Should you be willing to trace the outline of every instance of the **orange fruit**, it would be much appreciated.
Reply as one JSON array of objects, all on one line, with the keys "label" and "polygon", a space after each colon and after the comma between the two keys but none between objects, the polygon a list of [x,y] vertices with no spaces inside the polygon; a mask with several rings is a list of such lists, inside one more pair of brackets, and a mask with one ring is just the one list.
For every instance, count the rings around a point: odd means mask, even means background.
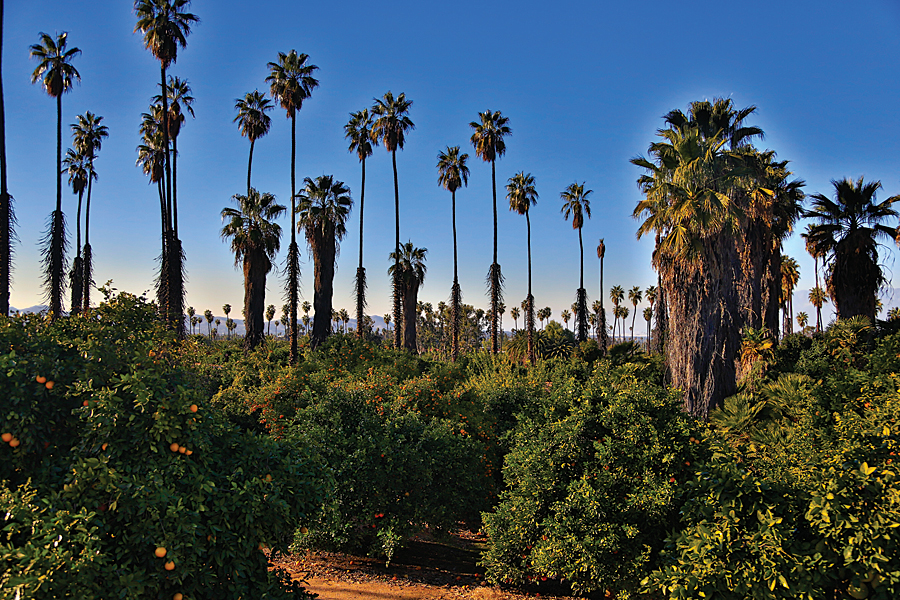
[{"label": "orange fruit", "polygon": [[0,441],[1,439],[4,443],[8,443],[13,437],[11,433],[2,433],[4,434],[0,435]]},{"label": "orange fruit", "polygon": [[302,534],[306,534],[308,531],[309,530],[305,527],[301,527],[300,529],[300,533]]},{"label": "orange fruit", "polygon": [[174,442],[169,446],[169,447],[172,452],[178,452],[179,448],[179,444]]},{"label": "orange fruit", "polygon": [[179,593],[175,593],[173,597],[173,600],[183,600],[183,594]]},{"label": "orange fruit", "polygon": [[272,477],[271,474],[267,474],[265,477],[265,481],[267,482],[271,482],[272,481]]},{"label": "orange fruit", "polygon": [[157,547],[155,550],[155,556],[159,558],[162,558],[166,556],[167,552],[167,550],[163,547]]},{"label": "orange fruit", "polygon": [[36,382],[42,384],[43,384],[47,381],[46,377],[41,376],[37,376],[36,378]]},{"label": "orange fruit", "polygon": [[175,568],[175,564],[173,561],[169,561],[164,564],[164,566],[165,570],[170,571],[174,570]]},{"label": "orange fruit", "polygon": [[87,407],[89,403],[88,402],[86,399],[84,402],[83,400],[83,406],[86,407]]},{"label": "orange fruit", "polygon": [[55,384],[54,381],[47,381],[45,385],[45,386],[48,390],[52,390]]},{"label": "orange fruit", "polygon": [[195,413],[198,411],[198,407],[196,404],[192,404],[190,407],[190,411]]},{"label": "orange fruit", "polygon": [[185,447],[181,446],[178,449],[179,453],[185,454],[187,449]]},{"label": "orange fruit", "polygon": [[109,444],[105,443],[103,444],[102,444],[101,448],[104,452],[107,449],[108,445]]},{"label": "orange fruit", "polygon": [[18,447],[20,445],[20,441],[16,438],[12,438],[9,442],[9,445],[14,448]]},{"label": "orange fruit", "polygon": [[185,454],[188,456],[192,455],[193,451],[191,450],[186,450]]}]

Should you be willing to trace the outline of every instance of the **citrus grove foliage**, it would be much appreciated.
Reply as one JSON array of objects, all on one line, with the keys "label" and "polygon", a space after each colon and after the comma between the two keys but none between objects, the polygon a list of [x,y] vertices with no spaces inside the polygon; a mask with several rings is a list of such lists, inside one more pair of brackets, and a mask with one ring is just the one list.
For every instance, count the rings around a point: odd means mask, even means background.
[{"label": "citrus grove foliage", "polygon": [[70,318],[53,323],[38,316],[4,320],[0,325],[3,405],[0,420],[3,442],[0,452],[0,598],[109,597],[110,589],[123,598],[172,597],[177,593],[189,598],[286,598],[302,591],[278,573],[270,573],[263,545],[280,552],[286,550],[296,527],[310,519],[321,502],[322,490],[315,482],[313,460],[295,446],[234,428],[211,409],[192,373],[177,366],[167,337],[156,320],[155,308],[141,299],[123,293],[97,308],[93,318]]}]

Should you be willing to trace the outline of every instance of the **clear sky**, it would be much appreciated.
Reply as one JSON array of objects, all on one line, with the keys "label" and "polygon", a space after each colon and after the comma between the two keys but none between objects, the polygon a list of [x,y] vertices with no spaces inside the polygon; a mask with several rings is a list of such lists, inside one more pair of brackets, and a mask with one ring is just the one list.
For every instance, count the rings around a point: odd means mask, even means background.
[{"label": "clear sky", "polygon": [[[599,237],[607,244],[605,286],[646,287],[656,281],[649,264],[653,240],[635,240],[638,169],[628,159],[645,152],[666,112],[695,100],[730,96],[738,107],[759,106],[750,123],[765,129],[764,147],[774,149],[808,185],[806,192],[831,194],[830,179],[861,176],[884,183],[881,198],[900,193],[900,76],[900,4],[895,0],[824,1],[818,0],[587,2],[436,2],[400,1],[394,3],[196,0],[189,7],[200,19],[169,73],[189,80],[195,98],[196,119],[187,121],[179,138],[179,227],[186,255],[188,305],[220,314],[223,303],[243,306],[242,275],[221,236],[220,210],[245,189],[249,143],[233,122],[235,99],[254,89],[266,90],[267,62],[292,49],[309,54],[321,84],[298,114],[297,179],[331,173],[359,195],[360,168],[342,133],[350,112],[369,106],[388,90],[414,100],[410,115],[416,126],[398,156],[401,238],[428,249],[428,273],[419,299],[435,303],[448,299],[452,277],[450,194],[437,185],[436,154],[451,144],[470,153],[470,185],[457,193],[461,285],[465,302],[487,308],[485,278],[492,255],[490,165],[475,157],[469,124],[482,110],[499,110],[511,120],[506,155],[497,162],[500,262],[506,281],[506,305],[518,305],[526,294],[525,219],[509,211],[504,185],[520,169],[535,175],[540,199],[532,212],[534,283],[537,306],[552,306],[555,315],[572,304],[578,284],[578,235],[560,214],[559,192],[576,180],[592,190],[592,218],[585,223],[585,283],[592,300],[598,296],[599,270],[595,250]],[[91,218],[96,280],[137,294],[150,289],[161,244],[157,192],[135,165],[140,117],[158,90],[159,66],[134,32],[132,3],[125,0],[61,0],[54,2],[6,2],[3,40],[3,69],[10,185],[19,222],[11,305],[21,308],[45,302],[40,283],[38,243],[55,202],[56,103],[29,79],[36,64],[28,55],[40,32],[69,32],[69,44],[83,50],[74,62],[83,79],[63,100],[64,127],[87,110],[103,116],[111,134],[99,155]],[[369,276],[369,313],[389,313],[388,253],[393,249],[393,193],[390,155],[381,147],[367,163],[365,262]],[[255,144],[253,186],[288,204],[290,192],[290,124],[281,108],[272,111],[272,131]],[[334,306],[353,312],[352,284],[358,253],[358,211],[353,210],[337,267]],[[785,247],[802,268],[795,309],[811,311],[805,295],[813,283],[813,264],[796,235]],[[312,265],[303,245],[302,295],[312,299]],[[282,279],[270,273],[266,303],[283,304]],[[63,199],[73,246],[76,197],[66,188]],[[896,274],[895,248],[881,248],[888,278]],[[887,292],[886,306],[900,304],[900,294]]]}]

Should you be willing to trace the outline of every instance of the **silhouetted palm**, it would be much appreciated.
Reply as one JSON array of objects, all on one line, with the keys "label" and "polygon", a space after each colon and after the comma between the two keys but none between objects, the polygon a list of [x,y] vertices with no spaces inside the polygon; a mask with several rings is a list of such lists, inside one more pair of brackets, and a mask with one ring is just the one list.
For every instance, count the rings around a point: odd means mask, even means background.
[{"label": "silhouetted palm", "polygon": [[634,286],[628,293],[629,300],[630,300],[634,307],[633,314],[633,320],[631,328],[631,341],[634,342],[634,326],[637,313],[637,307],[640,303],[643,296],[642,291],[639,286]]},{"label": "silhouetted palm", "polygon": [[402,293],[400,277],[401,273],[399,265],[400,250],[399,205],[399,193],[396,160],[396,150],[404,148],[406,132],[413,130],[415,126],[407,114],[413,103],[402,93],[395,99],[390,90],[380,99],[374,98],[375,104],[372,108],[372,114],[377,117],[372,129],[372,139],[382,143],[387,151],[391,153],[394,179],[395,211],[395,251],[391,256],[395,257],[395,263],[393,273],[393,317],[395,324],[394,344],[397,349],[401,347],[400,328],[395,325],[401,321],[401,297]]},{"label": "silhouetted palm", "polygon": [[603,300],[604,296],[604,288],[603,283],[604,273],[605,243],[603,237],[598,241],[597,251],[597,255],[600,262],[600,291],[599,308],[596,312],[598,315],[597,333],[598,331],[598,343],[601,351],[601,355],[605,355],[608,349],[608,335],[605,309]]},{"label": "silhouetted palm", "polygon": [[[246,349],[252,349],[264,339],[263,322],[266,277],[272,267],[272,261],[280,247],[281,227],[273,221],[281,216],[287,208],[276,203],[274,195],[267,193],[260,193],[252,187],[248,196],[237,194],[232,198],[239,208],[224,208],[221,213],[223,219],[226,223],[221,232],[222,237],[231,240],[231,248],[235,255],[235,266],[241,265],[243,269],[245,294],[243,311],[246,331],[244,344]],[[271,317],[267,315],[270,321],[274,314],[274,306],[270,306]]]},{"label": "silhouetted palm", "polygon": [[80,75],[71,62],[81,51],[77,48],[67,49],[67,33],[63,32],[54,38],[44,32],[40,34],[41,40],[39,44],[35,44],[30,47],[30,55],[40,62],[30,77],[33,84],[39,82],[48,95],[56,99],[57,113],[56,207],[51,216],[49,229],[43,242],[44,248],[44,285],[49,288],[49,309],[52,320],[58,318],[63,310],[64,277],[66,244],[65,220],[62,207],[62,95],[71,89],[76,79],[80,81]]},{"label": "silhouetted palm", "polygon": [[313,76],[318,67],[308,63],[308,55],[291,50],[288,54],[278,52],[278,62],[268,62],[270,73],[266,80],[270,84],[270,93],[274,100],[280,104],[291,120],[291,239],[286,260],[288,302],[290,309],[290,340],[289,361],[295,365],[297,358],[297,311],[299,288],[299,249],[296,242],[296,202],[297,194],[295,184],[296,142],[296,112],[302,108],[303,101],[310,97],[313,89],[317,88],[319,83]]},{"label": "silhouetted palm", "polygon": [[535,179],[530,173],[526,174],[522,171],[509,179],[507,186],[507,195],[510,205],[510,209],[526,217],[527,237],[528,289],[525,304],[525,324],[527,332],[527,354],[529,361],[532,366],[536,364],[536,355],[534,349],[534,299],[532,291],[531,246],[530,223],[530,207],[535,205],[539,196],[535,187]]},{"label": "silhouetted palm", "polygon": [[108,128],[102,124],[103,118],[88,111],[83,115],[79,115],[72,127],[74,143],[79,152],[85,156],[86,164],[89,174],[87,182],[87,192],[85,210],[85,242],[83,250],[82,267],[82,276],[83,300],[80,304],[84,311],[89,310],[91,305],[91,290],[94,284],[92,273],[93,269],[92,248],[90,242],[90,213],[92,194],[92,183],[98,178],[94,165],[97,153],[101,150],[103,141],[108,135]]},{"label": "silhouetted palm", "polygon": [[70,314],[80,314],[83,295],[83,269],[81,251],[81,235],[80,220],[83,196],[87,186],[89,174],[84,155],[72,149],[68,149],[63,160],[64,172],[68,173],[70,185],[73,191],[78,197],[78,203],[76,217],[76,235],[77,239],[76,248],[77,252],[70,273],[71,299]]},{"label": "silhouetted palm", "polygon": [[[403,313],[403,345],[405,349],[413,353],[417,353],[416,322],[416,313],[418,289],[424,281],[426,271],[425,260],[427,249],[414,247],[411,241],[401,246],[399,255],[391,254],[390,258],[396,262],[389,269],[389,274],[397,274],[402,287]],[[399,268],[399,273],[395,270]]]},{"label": "silhouetted palm", "polygon": [[793,333],[793,316],[792,303],[793,291],[799,280],[800,275],[799,266],[796,260],[787,256],[783,256],[781,263],[781,293],[780,297],[783,315],[782,335],[787,335]]},{"label": "silhouetted palm", "polygon": [[614,305],[613,341],[615,342],[615,333],[618,322],[617,320],[619,312],[619,306],[625,297],[625,289],[618,285],[615,285],[610,290],[610,299]]},{"label": "silhouetted palm", "polygon": [[248,194],[251,187],[251,175],[253,152],[256,141],[268,133],[271,125],[271,118],[265,113],[273,108],[271,101],[258,90],[246,93],[245,97],[235,100],[235,108],[238,112],[233,122],[239,123],[241,135],[250,139],[250,150],[248,162],[247,184]]},{"label": "silhouetted palm", "polygon": [[583,260],[583,250],[582,229],[584,222],[584,217],[590,218],[591,214],[589,197],[593,190],[584,190],[584,181],[581,185],[576,182],[569,185],[560,195],[563,204],[561,211],[567,221],[571,215],[573,228],[578,230],[580,251],[580,286],[576,294],[576,302],[579,308],[575,316],[575,325],[577,341],[582,342],[587,340],[588,325],[587,320],[587,295],[584,286],[583,273],[584,269]]},{"label": "silhouetted palm", "polygon": [[469,155],[465,153],[461,154],[459,146],[447,147],[446,151],[439,152],[437,167],[439,175],[437,182],[451,193],[451,208],[453,239],[454,273],[453,283],[451,289],[451,357],[454,362],[458,359],[459,351],[459,340],[461,313],[461,290],[458,279],[458,267],[455,193],[458,188],[467,185],[469,170],[466,164]]},{"label": "silhouetted palm", "polygon": [[[178,157],[177,140],[181,129],[186,119],[184,112],[186,111],[194,118],[195,114],[192,106],[195,99],[191,94],[191,89],[187,81],[176,77],[169,76],[166,89],[168,104],[168,131],[172,146],[171,158],[172,162],[172,192],[170,208],[175,239],[181,240],[178,233],[177,175],[177,161]],[[153,98],[155,102],[162,102],[162,96],[158,95]]]},{"label": "silhouetted palm", "polygon": [[310,347],[315,348],[326,339],[329,333],[328,317],[332,312],[333,283],[336,260],[340,241],[346,234],[346,224],[352,205],[349,188],[343,182],[335,180],[332,176],[323,176],[313,179],[306,177],[304,190],[298,194],[298,226],[304,229],[308,245],[313,255],[314,269],[314,306],[315,316],[312,334],[310,338]]},{"label": "silhouetted palm", "polygon": [[349,152],[356,152],[361,164],[362,176],[361,181],[359,211],[360,217],[359,260],[355,281],[356,303],[357,337],[362,337],[363,329],[360,325],[364,319],[364,311],[366,304],[365,294],[367,285],[365,269],[363,263],[364,206],[366,172],[365,167],[366,159],[373,154],[373,144],[377,146],[377,139],[373,140],[372,130],[374,123],[367,108],[350,115],[350,120],[345,127],[345,138],[350,139]]},{"label": "silhouetted palm", "polygon": [[875,195],[882,184],[878,181],[866,183],[862,176],[855,182],[848,178],[841,181],[833,180],[834,201],[821,194],[812,195],[813,207],[803,215],[819,221],[808,229],[807,238],[816,253],[824,257],[829,268],[825,283],[834,302],[838,319],[844,319],[862,315],[874,323],[877,291],[884,279],[878,260],[877,243],[879,239],[894,240],[897,236],[897,228],[883,224],[886,220],[896,218],[898,213],[891,207],[900,197],[894,196],[878,203]]},{"label": "silhouetted palm", "polygon": [[491,351],[495,354],[499,352],[498,337],[497,308],[502,299],[502,288],[503,280],[497,254],[498,239],[497,230],[497,206],[495,164],[497,158],[505,154],[505,144],[504,137],[511,134],[511,130],[508,125],[509,119],[501,115],[500,111],[493,112],[489,110],[479,114],[480,122],[473,121],[469,124],[474,130],[471,139],[477,155],[485,161],[491,163],[492,173],[493,221],[493,261],[489,270],[488,279],[490,289],[491,311]]}]

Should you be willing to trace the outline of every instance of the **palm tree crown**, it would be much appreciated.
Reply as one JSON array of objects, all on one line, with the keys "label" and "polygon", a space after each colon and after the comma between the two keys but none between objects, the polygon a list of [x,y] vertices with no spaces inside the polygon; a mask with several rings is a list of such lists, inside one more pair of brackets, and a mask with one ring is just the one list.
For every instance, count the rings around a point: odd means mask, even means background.
[{"label": "palm tree crown", "polygon": [[137,0],[134,4],[134,9],[138,19],[134,31],[143,33],[145,46],[161,64],[165,70],[177,60],[178,47],[185,48],[187,35],[191,33],[191,25],[200,21],[195,15],[184,11],[190,4],[190,0]]},{"label": "palm tree crown", "polygon": [[304,228],[307,234],[307,238],[311,246],[315,247],[317,236],[327,235],[333,232],[335,240],[341,240],[346,234],[346,221],[349,215],[352,204],[349,188],[342,181],[336,181],[331,175],[318,177],[314,180],[308,177],[304,180],[305,189],[298,194],[298,227]]},{"label": "palm tree crown", "polygon": [[252,92],[248,92],[243,98],[236,99],[235,104],[237,115],[232,121],[239,124],[241,135],[253,142],[267,134],[270,130],[271,118],[266,113],[273,108],[271,101],[257,89]]},{"label": "palm tree crown", "polygon": [[233,199],[239,208],[226,207],[221,212],[222,219],[226,222],[221,232],[222,238],[231,238],[231,248],[235,255],[235,264],[239,266],[248,252],[261,251],[272,261],[280,248],[281,227],[273,221],[284,214],[286,207],[276,203],[274,195],[270,193],[261,193],[252,188],[249,195],[234,194]]},{"label": "palm tree crown", "polygon": [[75,80],[80,80],[80,74],[71,63],[72,59],[82,53],[79,48],[67,49],[67,32],[57,34],[55,39],[46,33],[40,32],[41,43],[30,46],[30,54],[32,58],[38,59],[39,63],[32,74],[31,82],[36,83],[40,81],[42,87],[51,97],[56,98],[71,89]]},{"label": "palm tree crown", "polygon": [[373,154],[373,147],[378,144],[378,139],[373,133],[374,120],[367,107],[362,110],[350,114],[350,119],[344,127],[345,136],[350,142],[348,150],[356,153],[361,162]]},{"label": "palm tree crown", "polygon": [[391,91],[387,91],[381,99],[375,98],[371,113],[377,117],[371,130],[371,139],[376,142],[381,141],[388,152],[393,152],[398,149],[402,150],[405,145],[405,133],[412,130],[416,127],[407,114],[413,103],[405,97],[405,93],[400,93],[395,99]]},{"label": "palm tree crown", "polygon": [[468,153],[460,153],[460,146],[448,147],[439,153],[437,166],[438,172],[438,184],[452,193],[464,186],[468,184],[469,169],[466,163],[469,157]]},{"label": "palm tree crown", "polygon": [[288,53],[278,52],[278,61],[267,63],[271,74],[265,79],[270,85],[270,92],[272,96],[287,112],[287,118],[293,117],[297,111],[301,109],[303,101],[311,96],[312,90],[319,86],[319,82],[313,75],[319,68],[307,62],[309,58],[307,54],[303,53],[298,54],[294,49]]},{"label": "palm tree crown", "polygon": [[471,141],[476,151],[477,156],[486,162],[491,162],[504,155],[506,149],[504,137],[512,134],[511,129],[508,125],[509,117],[503,117],[500,111],[493,112],[489,110],[479,114],[480,122],[470,122],[470,126],[474,131],[471,137]]},{"label": "palm tree crown", "polygon": [[523,171],[510,178],[506,187],[510,210],[514,211],[520,215],[526,215],[529,211],[530,207],[536,205],[539,196],[536,190],[535,183],[535,177],[531,174]]}]

